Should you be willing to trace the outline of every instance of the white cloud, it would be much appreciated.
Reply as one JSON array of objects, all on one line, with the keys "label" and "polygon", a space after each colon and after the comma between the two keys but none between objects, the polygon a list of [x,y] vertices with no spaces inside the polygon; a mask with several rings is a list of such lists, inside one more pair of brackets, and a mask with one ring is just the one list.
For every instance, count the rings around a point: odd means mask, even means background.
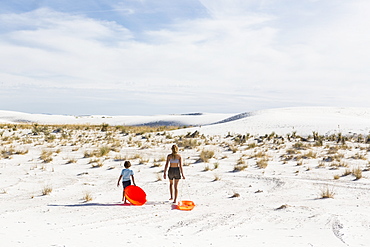
[{"label": "white cloud", "polygon": [[[273,1],[247,1],[201,0],[209,14],[206,18],[180,19],[168,24],[165,28],[145,31],[139,34],[118,22],[97,20],[80,15],[64,13],[45,8],[22,14],[1,14],[0,19],[3,24],[0,45],[0,81],[6,85],[33,85],[41,87],[115,89],[124,95],[135,94],[150,105],[165,106],[167,98],[180,108],[189,101],[211,110],[212,106],[225,104],[224,111],[252,107],[261,108],[299,104],[317,104],[370,105],[363,92],[370,89],[368,82],[367,64],[370,58],[369,35],[368,31],[370,21],[367,14],[370,4],[365,1],[357,1],[330,8],[335,1],[280,1],[286,5],[280,5]],[[133,9],[125,14],[135,15],[137,9]],[[125,9],[125,5],[118,3],[115,8]]]}]

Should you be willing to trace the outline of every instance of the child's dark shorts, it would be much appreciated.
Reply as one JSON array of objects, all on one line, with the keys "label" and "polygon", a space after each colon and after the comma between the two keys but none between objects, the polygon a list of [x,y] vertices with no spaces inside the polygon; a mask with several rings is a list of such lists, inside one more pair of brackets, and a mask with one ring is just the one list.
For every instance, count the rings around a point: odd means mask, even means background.
[{"label": "child's dark shorts", "polygon": [[170,167],[168,171],[168,177],[170,180],[177,179],[181,179],[181,176],[179,167]]},{"label": "child's dark shorts", "polygon": [[129,181],[124,181],[122,182],[123,188],[124,190],[127,186],[131,185],[131,180],[127,180]]}]

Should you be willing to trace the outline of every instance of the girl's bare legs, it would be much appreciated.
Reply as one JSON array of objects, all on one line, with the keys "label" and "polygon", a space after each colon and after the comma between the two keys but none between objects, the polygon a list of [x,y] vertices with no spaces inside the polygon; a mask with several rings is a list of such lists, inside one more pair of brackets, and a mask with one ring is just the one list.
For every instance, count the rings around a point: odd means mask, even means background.
[{"label": "girl's bare legs", "polygon": [[170,199],[168,200],[172,200],[173,198],[173,180],[169,180],[170,182],[169,188],[170,190]]},{"label": "girl's bare legs", "polygon": [[176,203],[177,198],[178,194],[178,187],[179,179],[173,179],[175,180],[174,185],[174,193],[175,191],[174,196],[174,201],[172,202]]}]

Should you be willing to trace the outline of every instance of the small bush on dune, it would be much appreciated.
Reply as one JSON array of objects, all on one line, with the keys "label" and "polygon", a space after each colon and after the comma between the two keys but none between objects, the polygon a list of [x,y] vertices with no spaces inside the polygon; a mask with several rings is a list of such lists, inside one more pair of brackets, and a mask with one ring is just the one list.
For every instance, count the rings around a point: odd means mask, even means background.
[{"label": "small bush on dune", "polygon": [[268,165],[268,159],[266,158],[261,159],[257,160],[256,164],[258,168],[263,169],[265,169]]},{"label": "small bush on dune", "polygon": [[248,165],[244,164],[237,164],[234,166],[234,170],[232,171],[237,172],[242,171],[246,169],[247,167],[248,169]]},{"label": "small bush on dune", "polygon": [[359,167],[357,167],[352,170],[352,174],[354,175],[357,180],[362,178],[362,169]]},{"label": "small bush on dune", "polygon": [[183,148],[190,149],[197,147],[200,145],[200,141],[199,143],[198,140],[194,139],[190,139],[186,138],[181,140],[177,143],[178,146]]},{"label": "small bush on dune", "polygon": [[67,163],[68,164],[76,163],[77,161],[77,159],[73,158],[72,158],[68,160]]},{"label": "small bush on dune", "polygon": [[50,156],[52,156],[52,152],[51,151],[43,150],[42,151],[40,157],[41,161],[42,160],[44,161],[42,162],[49,163],[54,159]]},{"label": "small bush on dune", "polygon": [[210,165],[206,165],[203,170],[204,171],[210,171],[212,169],[208,166]]},{"label": "small bush on dune", "polygon": [[214,169],[217,169],[219,167],[219,163],[217,162],[215,162],[214,165]]},{"label": "small bush on dune", "polygon": [[214,174],[214,180],[212,181],[217,181],[221,180],[221,176],[218,174]]},{"label": "small bush on dune", "polygon": [[210,161],[208,160],[212,158],[213,158],[214,154],[214,151],[210,150],[202,150],[200,154],[200,157],[201,161],[206,162]]},{"label": "small bush on dune", "polygon": [[110,151],[110,148],[107,146],[102,146],[104,147],[100,147],[99,149],[96,153],[97,156],[100,157],[108,155]]},{"label": "small bush on dune", "polygon": [[329,188],[328,186],[321,188],[320,193],[320,198],[324,199],[327,198],[334,198],[335,193],[333,188]]},{"label": "small bush on dune", "polygon": [[93,200],[92,194],[89,192],[85,192],[83,198],[81,198],[85,201],[83,202],[88,202]]},{"label": "small bush on dune", "polygon": [[352,172],[350,169],[345,169],[345,170],[342,176],[347,176],[353,173]]},{"label": "small bush on dune", "polygon": [[53,190],[51,186],[50,185],[46,185],[42,190],[42,195],[49,195],[52,191]]},{"label": "small bush on dune", "polygon": [[236,192],[234,192],[234,193],[231,197],[231,198],[235,198],[240,197],[240,194]]},{"label": "small bush on dune", "polygon": [[98,168],[103,166],[103,162],[102,161],[98,161],[97,163],[92,164],[92,168]]}]

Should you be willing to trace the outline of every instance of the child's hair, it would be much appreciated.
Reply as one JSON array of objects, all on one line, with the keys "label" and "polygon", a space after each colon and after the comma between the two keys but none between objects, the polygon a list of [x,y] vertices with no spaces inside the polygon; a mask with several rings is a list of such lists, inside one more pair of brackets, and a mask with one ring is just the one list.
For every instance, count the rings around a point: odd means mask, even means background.
[{"label": "child's hair", "polygon": [[124,166],[126,168],[132,167],[131,166],[131,165],[130,161],[125,161]]},{"label": "child's hair", "polygon": [[172,157],[175,158],[178,152],[178,146],[177,145],[173,145],[171,148],[172,152]]}]

